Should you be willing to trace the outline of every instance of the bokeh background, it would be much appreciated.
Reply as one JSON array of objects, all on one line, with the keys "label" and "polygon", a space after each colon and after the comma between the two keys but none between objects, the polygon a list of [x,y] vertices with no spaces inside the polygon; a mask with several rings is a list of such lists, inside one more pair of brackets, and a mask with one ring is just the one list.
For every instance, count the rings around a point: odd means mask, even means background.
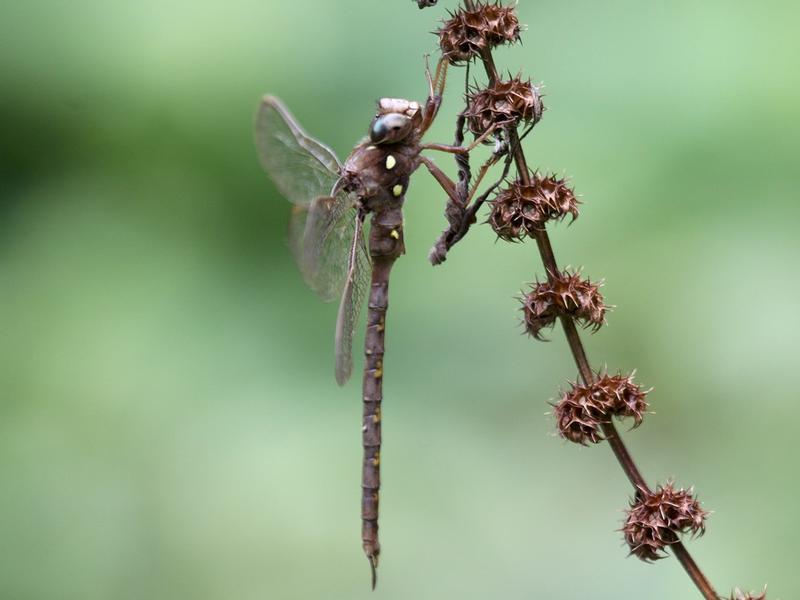
[{"label": "bokeh background", "polygon": [[[359,539],[360,411],[358,376],[343,390],[333,380],[332,340],[336,306],[320,304],[296,272],[284,238],[289,207],[258,167],[252,141],[252,118],[262,93],[280,94],[308,130],[345,155],[366,129],[378,96],[424,97],[423,54],[437,51],[430,32],[454,1],[420,12],[409,0],[31,1],[2,3],[0,14],[0,596],[9,600],[475,598],[699,598],[674,558],[649,566],[627,557],[618,531],[630,490],[608,447],[576,448],[555,438],[546,402],[576,373],[559,331],[544,345],[520,336],[515,293],[542,271],[533,245],[497,244],[487,227],[475,228],[442,268],[430,268],[425,255],[443,226],[443,196],[424,172],[415,177],[407,206],[407,252],[394,271],[387,354],[381,581],[372,595]],[[521,0],[524,45],[497,52],[498,64],[546,83],[548,113],[526,144],[532,165],[569,174],[586,204],[576,224],[552,232],[559,261],[606,280],[610,327],[586,340],[595,366],[637,371],[657,413],[626,437],[649,480],[694,485],[711,516],[708,535],[688,546],[721,592],[770,584],[770,598],[794,599],[800,586],[797,464],[800,208],[798,203],[800,119],[800,4],[791,0],[672,2]],[[464,77],[455,71],[434,139],[450,141]]]}]

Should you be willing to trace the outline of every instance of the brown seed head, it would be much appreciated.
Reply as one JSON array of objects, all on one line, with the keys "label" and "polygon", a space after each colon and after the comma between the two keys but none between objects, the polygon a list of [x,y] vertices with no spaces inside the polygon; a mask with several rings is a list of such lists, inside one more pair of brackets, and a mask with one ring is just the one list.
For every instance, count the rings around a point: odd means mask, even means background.
[{"label": "brown seed head", "polygon": [[578,201],[572,189],[566,185],[565,180],[553,176],[543,176],[534,171],[530,179],[530,186],[518,181],[499,191],[492,205],[492,210],[488,222],[499,237],[506,241],[520,241],[533,234],[535,230],[542,229],[548,220],[561,220],[570,214],[573,221],[578,215]]},{"label": "brown seed head", "polygon": [[571,384],[571,389],[563,393],[560,400],[554,407],[553,413],[556,420],[559,435],[566,440],[583,445],[599,443],[604,439],[601,432],[601,423],[609,419],[607,412],[606,399],[602,397],[595,397],[588,388],[575,384]]},{"label": "brown seed head", "polygon": [[569,441],[583,445],[598,443],[604,439],[601,432],[601,425],[610,421],[612,417],[632,418],[636,428],[641,424],[648,407],[646,396],[648,392],[633,382],[633,376],[598,374],[597,379],[589,386],[578,383],[570,384],[570,389],[562,394],[553,411],[560,436]]},{"label": "brown seed head", "polygon": [[464,113],[470,130],[475,136],[481,136],[494,125],[498,127],[515,126],[521,123],[538,123],[542,116],[544,108],[539,91],[530,81],[522,81],[519,75],[509,80],[499,81],[487,88],[478,91],[468,97],[468,104]]},{"label": "brown seed head", "polygon": [[589,280],[581,280],[580,274],[564,271],[556,274],[548,281],[534,284],[531,291],[521,298],[523,304],[524,324],[528,333],[537,339],[542,340],[541,329],[553,326],[559,316],[567,316],[596,331],[604,324],[607,307],[599,290],[600,284],[593,283]]},{"label": "brown seed head", "polygon": [[453,64],[469,61],[480,56],[482,51],[491,49],[502,44],[513,43],[519,40],[520,26],[514,7],[503,6],[498,3],[476,3],[473,9],[460,8],[456,13],[450,13],[450,17],[437,32],[442,55]]},{"label": "brown seed head", "polygon": [[665,547],[678,542],[681,534],[690,533],[694,536],[702,535],[705,531],[705,523],[708,513],[701,508],[699,501],[694,498],[692,490],[675,490],[673,482],[668,482],[664,487],[659,486],[655,492],[649,493],[640,490],[632,501],[627,512],[627,518],[622,530],[626,541],[630,548],[632,554],[647,562],[654,561],[665,557]]},{"label": "brown seed head", "polygon": [[752,592],[746,593],[737,588],[734,590],[728,600],[766,600],[766,588],[762,593],[758,594]]}]

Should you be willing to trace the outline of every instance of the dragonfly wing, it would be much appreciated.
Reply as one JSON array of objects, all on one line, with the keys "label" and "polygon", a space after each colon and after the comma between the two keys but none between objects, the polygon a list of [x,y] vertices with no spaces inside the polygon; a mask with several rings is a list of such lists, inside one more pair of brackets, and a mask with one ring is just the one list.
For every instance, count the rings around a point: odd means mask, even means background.
[{"label": "dragonfly wing", "polygon": [[340,164],[334,152],[324,144],[308,135],[279,99],[267,95],[262,101],[256,117],[255,132],[255,142],[261,164],[282,194],[293,203],[305,206],[310,205],[317,197],[330,195],[339,177]]},{"label": "dragonfly wing", "polygon": [[[295,239],[291,244],[308,285],[326,302],[332,301],[340,297],[347,278],[354,237],[358,234],[358,208],[354,198],[347,194],[341,194],[336,197],[319,197],[308,207],[301,240]],[[295,218],[294,230],[299,231],[301,216]]]},{"label": "dragonfly wing", "polygon": [[363,235],[363,216],[359,213],[357,199],[351,194],[336,191],[341,165],[332,150],[306,133],[285,106],[276,97],[266,96],[261,103],[256,119],[256,145],[261,164],[282,194],[294,204],[289,229],[290,247],[307,283],[327,302],[341,295],[336,331],[336,379],[343,385],[352,373],[352,351],[353,333],[368,287],[370,263]]},{"label": "dragonfly wing", "polygon": [[256,119],[256,144],[261,163],[282,194],[294,204],[289,230],[290,247],[307,283],[326,301],[331,301],[339,296],[344,285],[349,255],[355,228],[356,200],[352,195],[340,191],[333,198],[331,194],[339,179],[340,164],[332,150],[306,133],[285,106],[276,97],[266,96],[262,101]]},{"label": "dragonfly wing", "polygon": [[288,229],[288,238],[290,249],[299,267],[303,272],[303,262],[304,252],[303,239],[308,218],[309,210],[308,206],[296,205],[292,207],[292,211]]},{"label": "dragonfly wing", "polygon": [[348,266],[337,319],[335,342],[336,379],[339,385],[344,385],[351,375],[353,366],[352,355],[353,337],[360,310],[368,291],[370,278],[370,262],[363,234],[363,218],[362,214],[356,214],[354,222],[355,230],[349,254]]}]

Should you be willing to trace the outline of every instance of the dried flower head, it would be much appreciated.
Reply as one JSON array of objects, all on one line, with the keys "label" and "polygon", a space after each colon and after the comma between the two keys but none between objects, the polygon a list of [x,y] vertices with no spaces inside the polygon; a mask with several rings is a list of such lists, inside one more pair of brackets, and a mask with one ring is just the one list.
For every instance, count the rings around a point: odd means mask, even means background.
[{"label": "dried flower head", "polygon": [[705,531],[705,519],[709,514],[701,508],[699,501],[693,496],[693,490],[675,490],[672,481],[650,493],[640,490],[630,505],[622,531],[632,554],[647,562],[654,561],[665,557],[665,547],[678,542],[681,534],[690,533],[694,536],[702,535]]},{"label": "dried flower head", "polygon": [[540,121],[544,108],[539,90],[529,81],[523,81],[519,75],[509,80],[500,81],[469,96],[467,107],[464,112],[470,131],[476,136],[481,136],[493,126],[500,127],[515,126],[521,123],[534,124]]},{"label": "dried flower head", "polygon": [[561,220],[570,214],[573,221],[578,215],[578,201],[572,189],[566,185],[565,180],[552,175],[545,177],[534,171],[530,179],[530,186],[518,181],[499,191],[492,203],[492,210],[488,222],[499,237],[507,241],[521,241],[527,236],[532,236],[535,230],[541,230],[548,220]]},{"label": "dried flower head", "polygon": [[520,26],[514,7],[503,6],[499,3],[477,3],[473,9],[460,8],[456,13],[450,13],[450,19],[445,21],[437,33],[442,54],[452,64],[469,61],[480,56],[482,52],[503,44],[519,41]]},{"label": "dried flower head", "polygon": [[601,423],[608,420],[606,399],[602,397],[595,397],[588,388],[571,383],[571,389],[563,393],[560,400],[555,404],[553,412],[560,436],[569,441],[583,445],[600,443],[604,439],[601,431]]},{"label": "dried flower head", "polygon": [[632,418],[636,428],[641,424],[648,407],[646,397],[649,390],[644,390],[633,382],[633,376],[598,374],[597,378],[590,386],[572,382],[569,390],[562,393],[560,400],[555,404],[553,413],[556,420],[559,435],[566,440],[583,445],[596,444],[604,439],[601,430],[602,423],[610,422],[612,417]]},{"label": "dried flower head", "polygon": [[593,283],[589,280],[582,280],[579,273],[565,271],[555,274],[547,281],[533,284],[531,291],[521,298],[523,304],[524,324],[528,333],[537,339],[542,340],[541,329],[553,326],[559,316],[566,316],[579,322],[585,327],[597,331],[605,323],[605,313],[609,309],[599,291],[600,284]]},{"label": "dried flower head", "polygon": [[766,588],[762,593],[758,594],[752,592],[746,593],[737,588],[732,593],[729,600],[766,600]]}]

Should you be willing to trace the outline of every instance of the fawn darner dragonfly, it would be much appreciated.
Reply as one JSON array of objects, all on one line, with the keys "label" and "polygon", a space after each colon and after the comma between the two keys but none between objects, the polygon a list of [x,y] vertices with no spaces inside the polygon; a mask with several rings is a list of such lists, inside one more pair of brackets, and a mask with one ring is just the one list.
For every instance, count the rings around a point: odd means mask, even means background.
[{"label": "fawn darner dragonfly", "polygon": [[[337,382],[342,386],[351,375],[353,334],[362,302],[368,297],[368,308],[363,379],[363,409],[362,534],[363,548],[371,566],[374,589],[380,546],[378,540],[378,496],[380,483],[381,411],[389,273],[397,258],[404,253],[403,206],[411,175],[424,164],[454,203],[461,202],[454,183],[421,152],[427,149],[464,155],[484,140],[479,139],[467,147],[422,143],[422,139],[437,115],[446,78],[447,62],[441,61],[434,76],[428,75],[430,95],[424,105],[408,100],[382,99],[370,126],[368,138],[356,146],[344,164],[340,163],[331,149],[308,135],[279,100],[271,95],[263,99],[256,119],[256,143],[261,162],[281,193],[294,204],[290,224],[290,246],[307,283],[326,301],[340,298],[335,338],[335,373]],[[368,243],[364,236],[366,215],[371,215]]]}]

